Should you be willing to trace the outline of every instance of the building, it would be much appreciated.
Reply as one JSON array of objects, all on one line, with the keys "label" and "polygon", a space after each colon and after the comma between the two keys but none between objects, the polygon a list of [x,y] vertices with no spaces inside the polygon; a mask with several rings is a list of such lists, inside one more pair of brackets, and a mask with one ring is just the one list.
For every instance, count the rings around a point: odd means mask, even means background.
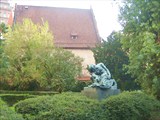
[{"label": "building", "polygon": [[16,5],[15,9],[14,22],[21,22],[25,18],[29,18],[35,23],[42,23],[42,18],[44,22],[45,21],[48,21],[50,29],[52,32],[54,36],[54,42],[55,46],[60,47],[62,47],[70,51],[76,55],[79,56],[84,59],[83,65],[84,69],[83,71],[81,80],[88,80],[89,78],[89,74],[86,69],[87,65],[92,64],[96,63],[95,62],[91,48],[95,47],[97,43],[101,42],[100,41],[100,38],[98,32],[95,19],[93,13],[92,9],[84,9],[66,8],[46,7],[38,6],[34,6]]},{"label": "building", "polygon": [[7,25],[12,25],[13,21],[12,12],[12,7],[10,5],[9,0],[0,0],[0,23],[5,23]]}]

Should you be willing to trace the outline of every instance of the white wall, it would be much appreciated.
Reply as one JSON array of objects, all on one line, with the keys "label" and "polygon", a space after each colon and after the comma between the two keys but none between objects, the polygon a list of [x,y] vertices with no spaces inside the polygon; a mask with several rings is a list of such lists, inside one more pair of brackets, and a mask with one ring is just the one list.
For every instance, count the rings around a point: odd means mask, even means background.
[{"label": "white wall", "polygon": [[84,59],[83,64],[82,62],[83,68],[82,75],[85,76],[89,76],[89,73],[86,68],[87,68],[87,65],[94,64],[95,64],[95,60],[93,54],[94,53],[90,50],[82,49],[67,49],[70,51],[77,56],[78,56]]}]

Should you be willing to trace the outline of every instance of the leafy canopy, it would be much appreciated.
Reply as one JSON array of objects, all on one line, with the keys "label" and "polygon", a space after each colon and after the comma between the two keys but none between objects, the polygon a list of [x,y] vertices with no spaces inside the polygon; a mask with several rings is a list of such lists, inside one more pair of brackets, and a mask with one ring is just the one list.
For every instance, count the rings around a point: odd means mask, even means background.
[{"label": "leafy canopy", "polygon": [[130,73],[137,78],[137,82],[141,83],[140,84],[147,93],[153,94],[158,97],[160,97],[160,44],[160,4],[159,0],[124,0],[123,4],[120,9],[120,13],[119,18],[120,22],[124,29],[123,30],[123,34],[124,34],[122,42],[123,46],[128,53],[129,59],[129,65],[125,66],[130,70],[128,72]]},{"label": "leafy canopy", "polygon": [[4,78],[6,69],[8,65],[7,58],[4,52],[4,40],[5,40],[3,36],[3,34],[7,33],[8,29],[7,25],[6,25],[3,23],[1,23],[0,26],[0,85],[1,83],[4,79],[2,78]]},{"label": "leafy canopy", "polygon": [[44,21],[42,25],[34,24],[31,20],[27,19],[26,19],[20,24],[18,23],[14,25],[14,28],[9,30],[8,34],[5,36],[7,40],[5,42],[5,53],[7,56],[9,64],[9,66],[6,72],[5,80],[8,82],[11,87],[11,89],[18,90],[53,90],[61,92],[61,91],[65,91],[71,89],[70,87],[75,83],[75,78],[81,71],[81,60],[79,57],[75,57],[72,53],[62,49],[58,49],[54,47],[53,42],[53,38],[52,34],[49,30],[48,23]]},{"label": "leafy canopy", "polygon": [[[51,33],[49,31],[48,25],[47,23],[43,23],[43,25],[38,25],[34,24],[31,20],[27,19],[25,19],[22,24],[17,23],[14,27],[13,29],[9,29],[9,30],[5,37],[6,38],[4,51],[7,56],[9,64],[9,66],[7,71],[6,80],[13,84],[14,88],[12,89],[19,89],[23,90],[28,89],[34,89],[35,86],[36,88],[38,84],[42,85],[43,82],[40,80],[43,80],[42,73],[42,69],[40,69],[40,64],[38,60],[38,59],[41,55],[41,54],[45,53],[49,54],[52,51],[53,47],[53,37]],[[36,85],[34,86],[30,86],[31,83],[36,83]]]},{"label": "leafy canopy", "polygon": [[107,37],[107,41],[104,41],[98,46],[94,49],[93,49],[95,60],[96,58],[96,63],[102,62],[107,66],[111,73],[113,78],[118,82],[118,86],[119,86],[121,90],[125,90],[136,89],[137,86],[136,85],[133,80],[129,74],[125,74],[126,70],[123,69],[123,65],[126,64],[128,64],[129,60],[128,56],[122,48],[122,44],[120,43],[121,39],[121,33],[119,32],[113,32]]}]

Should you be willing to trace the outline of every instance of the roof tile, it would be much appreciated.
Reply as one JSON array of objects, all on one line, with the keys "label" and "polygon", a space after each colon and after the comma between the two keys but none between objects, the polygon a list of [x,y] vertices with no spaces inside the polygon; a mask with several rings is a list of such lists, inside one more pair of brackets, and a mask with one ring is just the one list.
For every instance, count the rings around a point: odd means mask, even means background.
[{"label": "roof tile", "polygon": [[[42,23],[42,18],[44,22],[45,21],[48,21],[50,29],[52,32],[54,36],[54,41],[56,46],[60,47],[69,48],[88,48],[93,47],[99,42],[99,38],[95,21],[93,14],[91,9],[85,9],[65,8],[48,7],[36,6],[31,6],[17,5],[16,7],[15,14],[15,18],[16,22],[23,22],[21,21],[25,18],[30,18],[35,23]],[[75,35],[78,37],[75,39],[74,39],[70,36]]]}]

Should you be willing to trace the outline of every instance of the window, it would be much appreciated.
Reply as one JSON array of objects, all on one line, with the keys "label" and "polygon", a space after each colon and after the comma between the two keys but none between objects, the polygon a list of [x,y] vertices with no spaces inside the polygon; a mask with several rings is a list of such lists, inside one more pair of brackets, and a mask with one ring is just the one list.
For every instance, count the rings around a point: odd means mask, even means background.
[{"label": "window", "polygon": [[72,38],[70,39],[76,40],[74,39],[78,39],[78,34],[76,33],[71,33],[70,37]]},{"label": "window", "polygon": [[73,36],[72,34],[71,38],[73,39],[77,39],[79,37],[77,36]]},{"label": "window", "polygon": [[7,17],[6,13],[3,13],[3,17]]},{"label": "window", "polygon": [[28,9],[28,6],[25,6],[25,9]]}]

